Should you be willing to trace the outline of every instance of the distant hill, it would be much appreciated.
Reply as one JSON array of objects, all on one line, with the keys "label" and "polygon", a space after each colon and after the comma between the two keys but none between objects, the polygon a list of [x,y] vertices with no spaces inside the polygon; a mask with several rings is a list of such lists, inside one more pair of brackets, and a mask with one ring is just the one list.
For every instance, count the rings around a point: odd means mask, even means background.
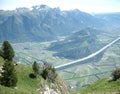
[{"label": "distant hill", "polygon": [[89,14],[76,9],[74,10],[66,11],[62,11],[58,8],[50,8],[49,6],[43,5],[39,5],[41,6],[34,6],[31,8],[17,8],[17,9],[12,11],[8,11],[0,10],[0,42],[4,40],[8,40],[13,42],[17,42],[36,41],[44,41],[56,39],[56,37],[62,35],[66,35],[71,34],[71,33],[82,29],[88,27],[99,27],[102,25],[99,19]]},{"label": "distant hill", "polygon": [[72,36],[68,36],[65,40],[61,41],[59,41],[52,43],[50,47],[49,46],[48,50],[56,51],[58,53],[54,54],[55,56],[64,57],[70,59],[76,59],[81,58],[87,56],[92,53],[99,49],[101,46],[101,45],[98,41],[96,35],[102,33],[102,31],[95,29],[90,28],[86,28],[86,29],[81,30],[72,34],[70,35]]},{"label": "distant hill", "polygon": [[120,23],[120,12],[114,12],[112,13],[102,13],[94,15],[96,17],[105,21],[106,21],[106,24],[109,25],[109,24],[112,25],[119,25]]}]

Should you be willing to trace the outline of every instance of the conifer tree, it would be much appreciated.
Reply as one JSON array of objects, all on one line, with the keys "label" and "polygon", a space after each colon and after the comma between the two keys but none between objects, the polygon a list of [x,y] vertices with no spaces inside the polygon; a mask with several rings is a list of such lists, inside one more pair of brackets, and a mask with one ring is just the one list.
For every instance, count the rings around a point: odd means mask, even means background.
[{"label": "conifer tree", "polygon": [[35,77],[36,75],[36,78],[39,73],[39,67],[37,63],[36,62],[35,60],[32,67],[33,69]]},{"label": "conifer tree", "polygon": [[2,76],[0,80],[0,84],[8,87],[15,87],[17,83],[17,76],[13,63],[11,63],[12,61],[5,60],[5,62],[3,66],[3,71]]},{"label": "conifer tree", "polygon": [[1,57],[3,57],[5,61],[3,67],[2,71],[3,70],[2,74],[0,78],[0,84],[6,86],[11,87],[15,87],[17,83],[17,76],[16,71],[14,67],[13,60],[14,54],[15,54],[13,49],[9,42],[8,41],[4,41],[2,47],[2,52],[3,56]]},{"label": "conifer tree", "polygon": [[3,56],[4,59],[11,60],[11,62],[13,58],[15,53],[14,52],[14,51],[11,45],[8,41],[4,41],[2,46]]}]

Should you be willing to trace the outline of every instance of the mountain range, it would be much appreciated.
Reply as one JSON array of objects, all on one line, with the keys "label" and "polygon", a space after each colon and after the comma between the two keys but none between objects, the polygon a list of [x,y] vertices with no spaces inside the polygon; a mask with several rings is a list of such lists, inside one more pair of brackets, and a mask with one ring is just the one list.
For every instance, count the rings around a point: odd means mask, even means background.
[{"label": "mountain range", "polygon": [[107,13],[91,14],[83,12],[77,9],[66,11],[61,11],[59,7],[57,8],[50,8],[49,6],[45,5],[40,5],[38,6],[34,6],[30,8],[17,8],[16,10],[8,11],[0,10],[0,42],[3,42],[4,40],[8,40],[11,42],[39,42],[55,40],[59,38],[61,36],[65,36],[65,38],[63,41],[59,41],[52,43],[48,49],[54,51],[58,52],[54,54],[55,56],[64,57],[70,59],[76,59],[88,55],[102,47],[103,45],[101,41],[99,41],[104,35],[111,36],[119,36],[120,32],[119,30],[120,28],[120,12],[111,13]]},{"label": "mountain range", "polygon": [[97,28],[101,27],[103,25],[101,19],[97,18],[96,17],[89,14],[76,9],[74,10],[66,11],[62,11],[58,8],[50,8],[49,6],[45,5],[42,5],[38,6],[34,6],[31,8],[17,8],[16,10],[8,11],[0,10],[0,42],[2,42],[4,40],[8,40],[12,42],[16,42],[35,41],[46,41],[55,39],[59,36],[63,36],[71,34],[73,32],[75,32],[83,29],[88,27]]}]

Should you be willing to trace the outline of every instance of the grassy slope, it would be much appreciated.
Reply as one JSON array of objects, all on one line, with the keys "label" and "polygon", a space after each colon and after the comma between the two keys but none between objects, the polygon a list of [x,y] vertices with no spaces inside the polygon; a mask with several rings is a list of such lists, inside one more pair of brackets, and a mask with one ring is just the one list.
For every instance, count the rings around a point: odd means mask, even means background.
[{"label": "grassy slope", "polygon": [[[27,66],[19,64],[19,65],[15,67],[17,72],[18,78],[17,89],[14,89],[6,87],[0,85],[0,94],[36,94],[37,93],[37,89],[39,84],[41,80],[41,77],[39,77],[36,79],[29,78],[29,74],[33,72],[31,67],[29,66]],[[0,61],[2,61],[2,59],[0,56]],[[3,63],[1,62],[0,62],[1,65]]]},{"label": "grassy slope", "polygon": [[112,81],[110,82],[109,83],[107,79],[100,79],[102,80],[98,80],[98,81],[94,83],[90,86],[82,90],[75,93],[73,94],[120,94],[120,79],[116,80],[118,81]]},{"label": "grassy slope", "polygon": [[[52,89],[58,91],[58,90],[63,94],[69,94],[68,88],[66,86],[64,82],[64,81],[61,80],[59,76],[56,78],[56,82],[54,84],[56,85],[54,85],[47,81],[41,78],[43,77],[39,76],[37,79],[33,79],[29,77],[29,74],[33,72],[31,67],[26,65],[20,64],[16,66],[15,66],[17,73],[18,76],[17,89],[9,88],[10,87],[5,87],[0,85],[0,94],[39,94],[37,93],[41,94],[40,92],[46,91],[45,90],[45,86],[47,85]],[[2,65],[4,61],[3,60],[0,56],[0,66]],[[39,92],[38,90],[39,88]]]}]

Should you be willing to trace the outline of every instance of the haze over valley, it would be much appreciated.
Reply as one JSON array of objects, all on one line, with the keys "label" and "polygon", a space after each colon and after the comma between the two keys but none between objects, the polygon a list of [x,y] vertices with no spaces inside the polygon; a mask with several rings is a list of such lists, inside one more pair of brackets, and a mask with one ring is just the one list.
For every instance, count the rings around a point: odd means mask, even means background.
[{"label": "haze over valley", "polygon": [[[32,65],[35,60],[40,66],[44,61],[51,63],[52,66],[57,67],[61,65],[67,64],[86,57],[92,55],[98,51],[100,52],[94,56],[90,58],[86,59],[68,67],[63,67],[63,69],[56,71],[67,84],[71,91],[79,90],[90,85],[94,82],[105,77],[108,78],[110,77],[112,71],[117,68],[120,68],[120,12],[100,13],[96,13],[92,14],[81,11],[79,9],[67,10],[62,10],[58,7],[56,8],[52,8],[46,5],[38,5],[30,8],[21,7],[14,10],[0,10],[0,43],[2,44],[3,41],[8,40],[12,45],[16,53],[14,58],[18,63],[28,65]],[[104,48],[105,46],[105,50],[99,51]]]}]

